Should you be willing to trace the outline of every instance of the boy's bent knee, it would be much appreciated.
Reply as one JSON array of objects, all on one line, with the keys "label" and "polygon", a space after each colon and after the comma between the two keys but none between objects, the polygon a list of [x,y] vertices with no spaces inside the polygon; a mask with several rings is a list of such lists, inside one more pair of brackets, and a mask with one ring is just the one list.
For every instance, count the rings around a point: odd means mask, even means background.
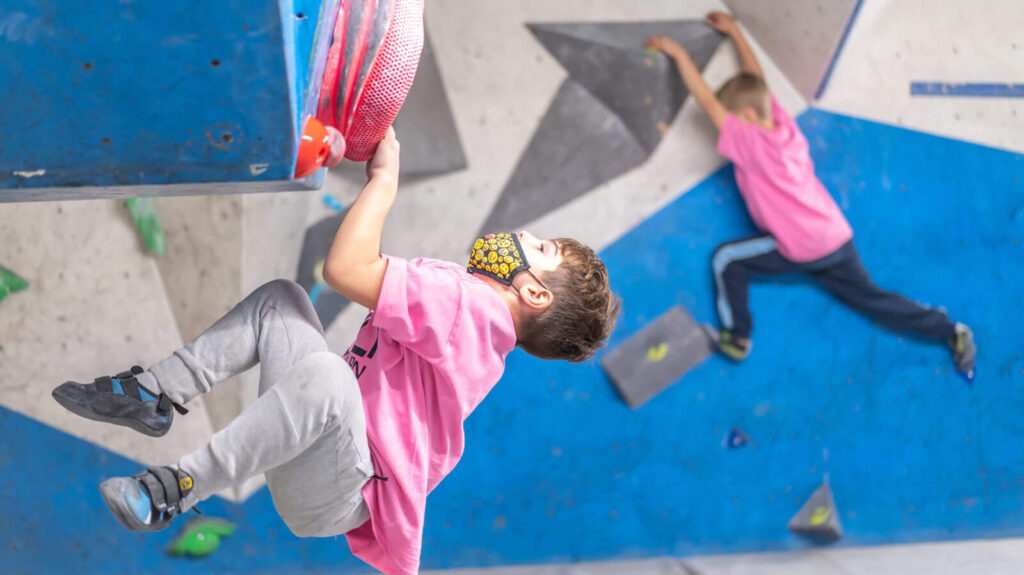
[{"label": "boy's bent knee", "polygon": [[325,351],[310,354],[297,364],[291,374],[302,393],[304,398],[315,404],[326,404],[332,409],[337,409],[360,394],[355,377],[346,361],[341,357],[331,352]]},{"label": "boy's bent knee", "polygon": [[304,299],[308,300],[308,296],[303,288],[294,281],[286,279],[275,279],[257,288],[256,292],[260,293],[271,299],[278,301],[300,301]]},{"label": "boy's bent knee", "polygon": [[250,297],[255,297],[258,301],[258,309],[273,308],[283,312],[286,316],[295,315],[304,319],[322,333],[323,329],[309,296],[301,286],[292,280],[282,279],[277,279],[269,282],[256,289]]}]

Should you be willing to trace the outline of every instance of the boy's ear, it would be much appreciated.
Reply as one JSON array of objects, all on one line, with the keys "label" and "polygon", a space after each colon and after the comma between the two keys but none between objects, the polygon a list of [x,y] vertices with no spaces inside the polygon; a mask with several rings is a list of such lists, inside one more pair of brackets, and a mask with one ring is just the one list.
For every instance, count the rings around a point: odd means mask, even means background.
[{"label": "boy's ear", "polygon": [[537,282],[529,281],[519,288],[519,299],[531,310],[540,312],[546,310],[553,303],[553,293],[549,290],[541,286]]}]

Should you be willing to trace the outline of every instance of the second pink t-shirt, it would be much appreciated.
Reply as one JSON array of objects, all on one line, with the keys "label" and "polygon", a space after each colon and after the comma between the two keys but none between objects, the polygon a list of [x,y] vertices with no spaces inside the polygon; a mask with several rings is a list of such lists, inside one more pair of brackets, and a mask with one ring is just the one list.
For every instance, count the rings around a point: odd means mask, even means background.
[{"label": "second pink t-shirt", "polygon": [[829,255],[853,237],[852,229],[833,199],[815,174],[807,141],[793,119],[772,96],[771,101],[774,129],[770,131],[743,121],[731,114],[726,117],[721,129],[717,147],[719,153],[733,162],[737,184],[754,222],[759,228],[775,237],[778,251],[786,258],[795,262],[808,262]]},{"label": "second pink t-shirt", "polygon": [[366,524],[346,534],[352,552],[377,569],[394,575],[414,575],[419,569],[426,497],[457,464],[464,450],[463,422],[503,375],[505,358],[516,346],[515,327],[507,305],[488,283],[455,264],[430,259],[407,260],[387,257],[388,265],[376,310],[368,318],[345,357],[357,376],[366,416],[367,436],[375,473],[388,479],[371,479],[362,490],[371,518]]}]

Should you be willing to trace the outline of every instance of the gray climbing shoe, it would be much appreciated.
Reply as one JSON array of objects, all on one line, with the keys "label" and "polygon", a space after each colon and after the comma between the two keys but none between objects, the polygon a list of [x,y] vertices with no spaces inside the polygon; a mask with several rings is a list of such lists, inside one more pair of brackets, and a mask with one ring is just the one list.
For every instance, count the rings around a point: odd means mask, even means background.
[{"label": "gray climbing shoe", "polygon": [[119,477],[106,480],[100,486],[101,494],[107,505],[121,524],[131,531],[159,531],[168,526],[174,518],[185,511],[182,501],[193,489],[193,478],[186,473],[170,467],[158,467],[149,469],[133,477]]},{"label": "gray climbing shoe", "polygon": [[977,348],[974,342],[973,332],[965,324],[957,323],[955,327],[955,334],[949,342],[949,346],[953,352],[953,357],[957,373],[969,383],[973,384],[976,361]]},{"label": "gray climbing shoe", "polygon": [[175,410],[183,415],[187,413],[186,409],[172,402],[166,395],[149,390],[139,383],[135,377],[144,371],[140,366],[133,366],[130,371],[122,372],[113,377],[105,376],[97,378],[91,385],[68,381],[54,389],[52,395],[57,402],[70,411],[84,418],[128,427],[149,436],[158,437],[165,435],[170,428]]}]

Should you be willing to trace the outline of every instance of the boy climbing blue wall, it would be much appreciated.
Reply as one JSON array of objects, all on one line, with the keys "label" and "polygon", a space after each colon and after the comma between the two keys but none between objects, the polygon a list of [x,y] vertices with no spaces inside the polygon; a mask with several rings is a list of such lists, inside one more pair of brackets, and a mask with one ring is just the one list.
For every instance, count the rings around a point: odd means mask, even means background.
[{"label": "boy climbing blue wall", "polygon": [[345,533],[352,553],[387,574],[412,575],[419,571],[427,496],[457,465],[465,445],[463,422],[498,382],[505,368],[505,357],[516,347],[542,359],[586,360],[600,348],[613,328],[620,304],[610,289],[606,268],[594,251],[573,239],[541,240],[526,232],[487,234],[473,243],[468,266],[428,259],[407,260],[379,254],[383,225],[399,190],[399,145],[392,129],[366,165],[367,182],[340,225],[324,266],[325,283],[349,299],[372,310],[344,357],[329,352],[315,310],[301,286],[279,279],[257,289],[190,343],[145,371],[140,367],[85,383],[67,382],[54,389],[53,398],[75,414],[160,437],[170,429],[175,411],[227,378],[260,364],[259,398],[201,448],[183,457],[176,466],[153,467],[133,477],[113,477],[100,484],[101,494],[119,521],[131,531],[157,531],[213,493],[264,473],[277,512],[297,537],[334,537]]},{"label": "boy climbing blue wall", "polygon": [[722,327],[717,343],[721,352],[737,361],[746,358],[751,349],[752,320],[747,304],[750,278],[802,271],[848,306],[890,327],[949,344],[958,373],[972,381],[976,351],[971,330],[965,324],[952,322],[942,310],[922,305],[874,284],[862,264],[853,241],[853,229],[815,174],[807,142],[796,123],[768,91],[761,67],[732,16],[716,11],[708,16],[708,24],[735,40],[743,71],[725,83],[716,94],[710,90],[684,48],[669,37],[650,37],[646,47],[662,51],[674,60],[689,91],[720,131],[717,150],[733,162],[737,184],[751,217],[764,235],[723,244],[716,249],[712,263],[717,292],[717,305]]}]

